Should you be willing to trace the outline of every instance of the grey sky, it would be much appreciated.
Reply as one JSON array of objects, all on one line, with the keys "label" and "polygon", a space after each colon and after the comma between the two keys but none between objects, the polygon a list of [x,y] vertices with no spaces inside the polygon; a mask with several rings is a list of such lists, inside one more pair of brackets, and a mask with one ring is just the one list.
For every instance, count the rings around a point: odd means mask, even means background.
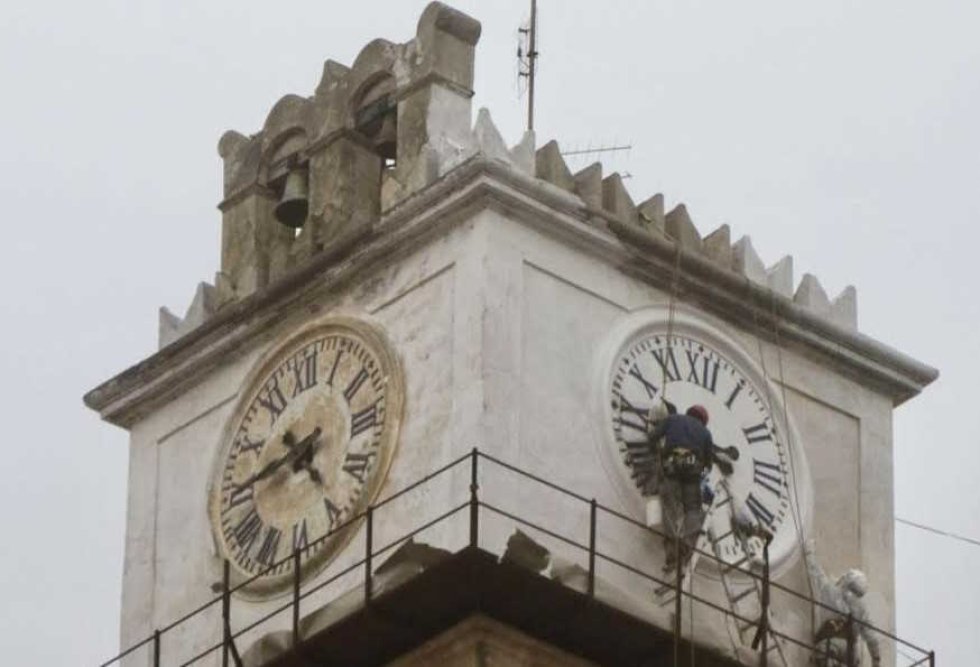
[{"label": "grey sky", "polygon": [[[347,63],[375,36],[402,42],[412,37],[423,0],[355,3],[323,2],[49,0],[5,5],[0,22],[3,148],[0,154],[0,198],[7,210],[0,276],[4,317],[0,395],[8,442],[3,449],[0,509],[5,536],[0,562],[0,643],[9,664],[92,664],[116,652],[127,460],[124,434],[81,407],[81,393],[155,350],[158,305],[182,314],[199,280],[211,280],[218,265],[220,170],[215,144],[225,128],[256,132],[274,102],[285,93],[312,94],[325,58]],[[735,237],[749,233],[766,264],[793,253],[798,274],[815,272],[832,297],[851,282],[858,287],[861,330],[942,369],[941,380],[895,415],[897,509],[900,516],[980,539],[980,422],[974,416],[980,367],[980,299],[976,298],[980,159],[980,5],[966,0],[751,1],[658,0],[654,2],[541,0],[538,144],[555,137],[567,147],[630,142],[634,150],[606,159],[608,167],[633,174],[627,183],[637,201],[663,191],[669,206],[683,200],[703,233],[728,221]],[[980,651],[980,549],[898,525],[897,532],[899,634],[938,651],[941,665],[971,665]],[[525,113],[515,87],[516,27],[527,15],[526,1],[452,3],[484,22],[477,63],[477,106],[488,106],[507,140],[517,142]]]}]

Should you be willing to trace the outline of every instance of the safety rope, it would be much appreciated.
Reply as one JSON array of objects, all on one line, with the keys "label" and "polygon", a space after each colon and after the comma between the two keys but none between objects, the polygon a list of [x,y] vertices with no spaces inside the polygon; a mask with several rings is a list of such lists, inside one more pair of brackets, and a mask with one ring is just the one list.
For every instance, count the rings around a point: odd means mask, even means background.
[{"label": "safety rope", "polygon": [[[675,245],[675,252],[674,263],[672,272],[668,307],[667,330],[666,335],[668,350],[671,343],[673,332],[676,309],[676,304],[680,273],[681,269],[681,246],[678,241]],[[662,400],[666,400],[667,396],[667,365],[662,363],[662,373],[661,384],[663,388],[662,396]]]},{"label": "safety rope", "polygon": [[[682,593],[684,578],[681,572],[681,562],[682,552],[681,545],[682,519],[679,525],[674,526],[675,538],[675,554],[677,573],[675,594],[677,598],[675,609],[675,632],[673,658],[673,667],[679,667],[682,611]],[[668,302],[668,309],[666,339],[665,346],[669,355],[674,324],[676,305],[676,297],[679,280],[681,253],[680,243],[676,242],[673,268],[671,274],[670,290]],[[662,363],[661,368],[661,384],[662,390],[661,399],[666,405],[668,388],[667,379],[667,363]],[[675,522],[679,521],[678,517],[674,517]]]},{"label": "safety rope", "polygon": [[[675,320],[677,295],[680,281],[682,248],[678,241],[675,245],[674,262],[672,271],[668,307],[666,338],[666,346],[669,352],[671,347]],[[693,639],[694,617],[694,603],[693,590],[694,582],[693,575],[694,553],[689,556],[687,565],[688,571],[686,579],[691,590],[688,601],[689,631],[691,639],[689,640],[690,654],[689,665],[695,667],[695,643]],[[661,372],[662,400],[666,402],[667,398],[667,364],[662,364]],[[678,581],[676,595],[681,596],[684,578],[682,576]],[[679,564],[681,559],[680,539],[678,537],[676,558]],[[674,667],[678,667],[679,652],[675,648],[674,655]],[[679,604],[677,610],[680,615],[682,609]],[[678,618],[677,627],[679,632],[680,625]],[[680,640],[679,635],[674,641]],[[677,534],[681,533],[678,529]]]},{"label": "safety rope", "polygon": [[[681,524],[674,527],[675,537],[675,559],[677,571],[676,582],[675,621],[674,636],[673,667],[679,667],[681,630],[683,612],[682,601],[682,593],[684,578],[681,572],[681,540],[680,535],[682,531],[683,519],[679,519]],[[674,325],[681,259],[681,248],[680,243],[676,241],[673,268],[671,274],[667,319],[666,340],[665,346],[669,355]],[[661,399],[666,405],[668,388],[667,379],[667,363],[661,363]],[[692,630],[693,628],[693,596],[689,600],[691,606],[689,612]],[[692,633],[691,649],[693,658],[693,635]],[[675,522],[679,521],[677,517],[673,517]],[[691,565],[690,559],[687,566]]]},{"label": "safety rope", "polygon": [[695,593],[694,589],[695,581],[693,576],[689,577],[690,584],[689,607],[689,632],[691,639],[689,642],[690,648],[690,663],[691,667],[695,667],[695,662],[696,658],[695,653],[694,630],[694,597]]},{"label": "safety rope", "polygon": [[793,515],[804,560],[804,566],[807,571],[805,576],[811,601],[811,625],[816,628],[816,608],[813,584],[809,575],[809,558],[807,553],[806,544],[805,526],[801,515],[795,465],[792,437],[792,431],[789,427],[788,414],[788,405],[784,372],[782,346],[776,310],[776,296],[774,291],[770,289],[770,307],[777,354],[777,361],[779,373],[779,379],[783,408],[783,419],[786,430],[787,444],[787,449],[789,453],[789,465],[794,497]]},{"label": "safety rope", "polygon": [[[776,309],[776,292],[769,287],[770,313],[772,321],[772,329],[777,355],[782,408],[782,424],[786,433],[789,469],[793,490],[792,516],[807,572],[805,577],[810,595],[811,626],[816,628],[816,605],[813,599],[814,595],[813,584],[809,576],[808,557],[806,553],[806,540],[804,523],[800,514],[799,496],[796,481],[796,469],[793,449],[792,432],[789,423],[787,399],[782,354],[782,346]],[[773,399],[770,387],[770,376],[767,368],[758,313],[758,309],[752,304],[751,291],[751,283],[746,282],[747,300],[750,304],[760,363],[762,370],[767,402],[771,409],[773,405]]]}]

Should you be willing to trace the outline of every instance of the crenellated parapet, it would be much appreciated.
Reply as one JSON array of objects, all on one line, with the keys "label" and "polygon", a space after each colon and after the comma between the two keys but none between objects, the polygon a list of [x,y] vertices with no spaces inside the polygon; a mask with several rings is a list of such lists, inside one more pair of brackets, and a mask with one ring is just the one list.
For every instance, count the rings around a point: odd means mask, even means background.
[{"label": "crenellated parapet", "polygon": [[857,330],[857,295],[854,286],[847,287],[831,301],[817,278],[811,274],[804,274],[794,291],[793,259],[787,256],[767,267],[756,252],[749,236],[743,236],[732,244],[730,227],[725,223],[703,237],[693,221],[685,205],[681,202],[665,213],[664,195],[657,193],[636,206],[624,185],[622,178],[617,172],[603,178],[602,164],[594,163],[573,174],[564,160],[558,142],[551,141],[537,150],[535,164],[535,176],[579,197],[587,209],[601,218],[610,218],[624,224],[635,226],[651,234],[672,240],[685,250],[703,255],[722,268],[742,275],[749,280],[795,302],[799,306],[842,327]]},{"label": "crenellated parapet", "polygon": [[183,319],[162,308],[160,318],[161,348],[207,321],[216,311],[261,291],[322,252],[351,246],[374,230],[380,234],[384,226],[375,224],[408,199],[442,180],[448,173],[478,157],[504,166],[521,177],[561,189],[586,219],[613,221],[661,238],[795,302],[799,306],[846,329],[857,330],[856,291],[850,286],[831,301],[815,276],[807,274],[795,286],[791,256],[766,267],[746,235],[733,242],[728,224],[703,236],[682,202],[667,210],[662,193],[635,203],[619,173],[605,175],[599,162],[572,174],[555,140],[536,149],[534,132],[527,132],[515,146],[508,146],[485,108],[473,116],[471,107],[475,48],[481,32],[480,22],[439,2],[431,2],[421,15],[414,39],[399,45],[379,38],[366,45],[350,66],[327,60],[312,96],[286,95],[271,108],[261,130],[249,136],[230,130],[221,137],[217,150],[223,161],[222,238],[221,263],[213,287],[203,282]]}]

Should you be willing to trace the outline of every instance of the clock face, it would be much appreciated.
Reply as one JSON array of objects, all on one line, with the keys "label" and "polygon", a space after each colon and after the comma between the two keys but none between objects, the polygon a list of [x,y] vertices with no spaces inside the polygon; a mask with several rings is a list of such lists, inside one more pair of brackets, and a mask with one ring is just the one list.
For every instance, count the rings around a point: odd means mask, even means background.
[{"label": "clock face", "polygon": [[[334,530],[365,509],[374,500],[387,473],[396,443],[403,399],[401,371],[394,355],[378,330],[354,319],[331,319],[308,329],[277,347],[253,373],[226,428],[226,438],[211,489],[210,506],[213,531],[224,557],[231,561],[239,581],[252,577]],[[306,577],[326,565],[350,538],[357,525],[352,524],[303,552],[301,573]],[[261,596],[277,593],[292,584],[292,563],[288,558],[242,590],[246,595]]]},{"label": "clock face", "polygon": [[737,448],[739,456],[722,489],[722,474],[715,465],[708,480],[718,491],[719,502],[730,494],[734,502],[712,505],[705,526],[711,536],[722,536],[712,550],[725,561],[734,563],[753,553],[759,545],[740,538],[731,531],[733,510],[765,527],[775,535],[769,553],[774,568],[784,562],[798,544],[797,480],[803,475],[802,451],[788,434],[787,416],[774,390],[767,391],[766,379],[757,372],[751,360],[723,335],[701,331],[694,320],[686,319],[667,334],[666,322],[653,321],[635,328],[617,348],[609,372],[606,399],[609,409],[605,413],[611,437],[612,460],[635,496],[649,495],[657,481],[652,478],[653,468],[630,454],[630,445],[646,442],[647,412],[665,398],[681,412],[698,403],[709,412],[709,429],[717,446]]}]

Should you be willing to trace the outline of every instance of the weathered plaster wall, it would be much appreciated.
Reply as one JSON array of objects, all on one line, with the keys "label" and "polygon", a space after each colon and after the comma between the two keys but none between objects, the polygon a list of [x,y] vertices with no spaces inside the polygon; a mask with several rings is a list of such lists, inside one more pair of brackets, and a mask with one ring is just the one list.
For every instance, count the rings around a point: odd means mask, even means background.
[{"label": "weathered plaster wall", "polygon": [[[482,405],[477,342],[479,318],[475,292],[480,284],[473,279],[481,260],[472,225],[463,225],[413,253],[370,268],[340,290],[314,292],[308,300],[285,315],[283,323],[203,381],[132,428],[129,515],[122,623],[122,644],[129,646],[214,596],[212,585],[221,579],[221,565],[215,549],[207,513],[207,493],[225,422],[231,413],[246,373],[274,341],[312,318],[331,313],[352,314],[379,322],[403,361],[408,399],[398,448],[381,498],[402,488],[451,458],[456,450],[454,433],[472,433],[479,420],[471,418],[474,410],[458,409],[460,401]],[[375,543],[378,547],[441,512],[452,502],[460,503],[468,489],[468,471],[461,469],[457,479],[423,487],[375,515]],[[220,608],[164,636],[164,649],[171,659],[187,658],[216,640]],[[363,557],[363,529],[327,571],[333,572]],[[235,625],[243,625],[270,609],[270,605],[235,602]],[[443,528],[444,538],[426,534],[421,537],[460,547],[453,535],[465,535],[465,526]],[[320,602],[350,587],[359,573],[326,590]],[[130,664],[145,664],[148,655],[137,654]]]},{"label": "weathered plaster wall", "polygon": [[[598,457],[602,431],[596,428],[594,359],[610,328],[629,311],[667,302],[669,296],[524,224],[516,224],[498,213],[484,212],[480,222],[491,229],[488,246],[487,325],[484,367],[489,401],[488,443],[524,468],[640,518],[638,507],[623,505]],[[855,566],[867,570],[873,591],[879,591],[886,604],[876,610],[876,623],[893,627],[891,401],[788,348],[779,355],[775,346],[723,322],[716,322],[731,333],[774,380],[784,379],[788,404],[804,447],[815,487],[814,522],[805,535],[816,540],[820,563],[833,574]],[[514,496],[515,506],[583,543],[588,533],[588,512],[574,502],[566,504],[549,492],[549,506],[533,496],[541,491],[526,489]],[[635,556],[648,552],[651,563],[660,561],[658,544],[622,528],[622,551]],[[799,564],[785,575],[784,583],[807,593],[808,587]],[[582,554],[551,540],[548,546],[583,563]],[[809,618],[809,610],[797,609],[799,618]],[[606,576],[618,578],[610,567]]]},{"label": "weathered plaster wall", "polygon": [[[512,214],[485,207],[444,233],[433,235],[389,257],[363,266],[344,285],[316,289],[282,313],[281,322],[199,383],[138,423],[132,430],[129,521],[124,592],[123,641],[125,646],[210,598],[221,573],[206,513],[206,491],[223,429],[245,375],[273,340],[315,317],[337,312],[372,318],[383,326],[404,363],[408,397],[400,442],[382,498],[475,446],[639,518],[640,505],[624,504],[600,458],[604,428],[596,424],[597,355],[613,325],[630,311],[668,302],[667,294],[571,243],[545,225],[510,219]],[[817,491],[812,535],[828,570],[862,565],[888,601],[882,622],[890,625],[892,584],[890,401],[790,349],[779,356],[771,343],[761,343],[753,334],[719,322],[775,377],[780,360],[790,408],[806,450]],[[588,536],[588,508],[484,467],[480,494],[503,509],[514,510],[584,543]],[[465,468],[448,483],[424,488],[376,516],[376,544],[382,544],[467,497],[469,481]],[[658,566],[661,556],[659,541],[626,525],[601,525],[615,555]],[[165,649],[188,657],[217,638],[217,608],[165,641]],[[515,524],[483,511],[482,546],[501,553]],[[600,565],[599,574],[641,602],[651,595],[614,567]],[[420,537],[452,549],[463,545],[467,526],[461,522]],[[363,551],[362,530],[335,562],[337,569],[359,559]],[[250,622],[270,606],[236,602],[236,625]],[[311,607],[355,585],[354,574],[309,603]],[[561,557],[583,565],[582,552],[544,540]],[[786,574],[784,583],[807,590],[798,566]],[[717,583],[699,582],[699,593],[718,596]],[[568,220],[564,224],[588,227],[588,223]]]}]

